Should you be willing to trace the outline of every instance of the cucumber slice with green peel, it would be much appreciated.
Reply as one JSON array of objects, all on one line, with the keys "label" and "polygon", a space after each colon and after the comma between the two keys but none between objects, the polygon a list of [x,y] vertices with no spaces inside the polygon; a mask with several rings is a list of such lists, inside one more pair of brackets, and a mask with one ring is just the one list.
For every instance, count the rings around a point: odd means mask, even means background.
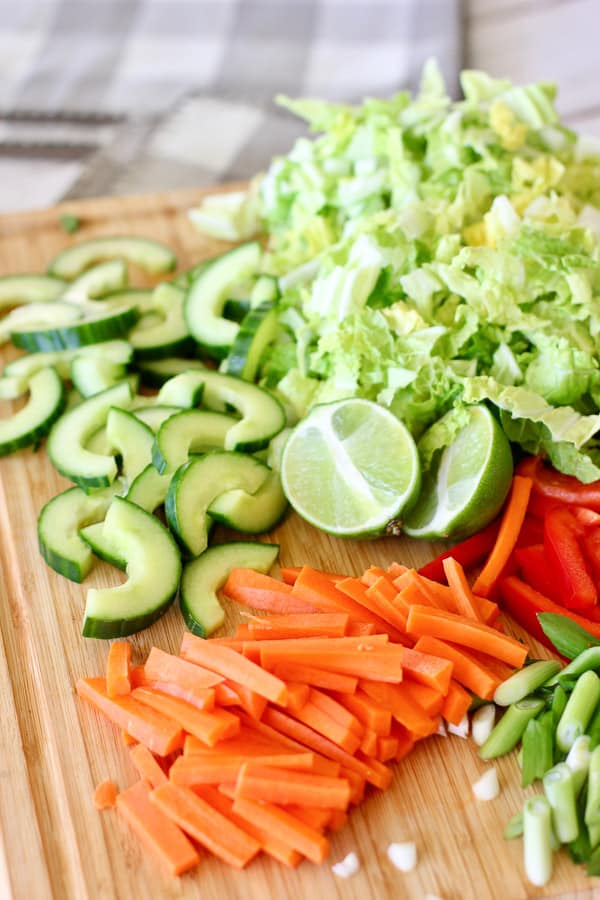
[{"label": "cucumber slice with green peel", "polygon": [[126,485],[131,484],[136,477],[151,461],[154,442],[154,434],[150,427],[144,423],[133,414],[125,410],[114,407],[109,410],[106,425],[106,432],[107,438],[113,449],[121,458],[121,473]]},{"label": "cucumber slice with green peel", "polygon": [[236,420],[224,414],[205,410],[182,410],[165,421],[156,434],[152,457],[153,465],[160,474],[172,473],[187,461],[190,454],[225,448],[226,437],[232,427],[236,424]]},{"label": "cucumber slice with green peel", "polygon": [[288,503],[282,488],[279,474],[265,466],[268,475],[255,493],[248,493],[242,490],[227,491],[216,498],[208,508],[208,513],[211,518],[231,529],[247,534],[261,534],[274,528],[283,518],[288,508]]},{"label": "cucumber slice with green peel", "polygon": [[[11,340],[16,347],[34,352],[68,349],[110,340],[127,333],[137,320],[139,311],[134,307],[122,306],[99,312],[95,312],[79,319],[71,324],[46,328],[42,326],[17,329],[11,327]],[[77,305],[72,306],[77,311]]]},{"label": "cucumber slice with green peel", "polygon": [[225,302],[223,309],[223,316],[239,324],[244,318],[250,310],[250,301],[247,299],[228,298]]},{"label": "cucumber slice with green peel", "polygon": [[275,302],[280,296],[278,281],[276,277],[269,275],[261,275],[257,280],[250,296],[250,308],[260,307],[264,302]]},{"label": "cucumber slice with green peel", "polygon": [[43,303],[58,300],[69,284],[64,280],[50,275],[22,274],[8,275],[0,277],[0,310],[4,310],[9,308],[31,303]]},{"label": "cucumber slice with green peel", "polygon": [[212,258],[201,262],[190,269],[182,272],[174,278],[171,282],[174,286],[180,288],[185,291],[187,291],[195,279],[207,268],[211,265],[213,261]]},{"label": "cucumber slice with green peel", "polygon": [[164,244],[152,239],[133,236],[115,236],[94,238],[68,247],[53,259],[48,270],[49,274],[68,280],[73,280],[92,265],[104,260],[121,258],[135,264],[150,274],[161,274],[171,272],[176,266],[176,258],[172,250]]},{"label": "cucumber slice with green peel", "polygon": [[217,359],[223,358],[227,355],[239,328],[237,323],[225,318],[223,314],[226,300],[231,296],[231,290],[236,283],[245,281],[256,274],[261,262],[262,250],[259,242],[249,242],[238,247],[219,257],[194,280],[186,296],[184,307],[184,314],[191,334],[207,353]]},{"label": "cucumber slice with green peel", "polygon": [[50,434],[47,448],[51,462],[60,473],[83,488],[86,492],[98,488],[108,486],[115,478],[118,472],[114,456],[91,453],[85,446],[95,432],[105,424],[111,407],[127,408],[132,403],[132,392],[128,382],[122,382],[85,400],[65,414],[54,426]]},{"label": "cucumber slice with green peel", "polygon": [[129,635],[149,626],[167,610],[177,592],[181,574],[181,559],[175,541],[158,519],[147,513],[140,507],[117,496],[112,502],[101,526],[92,525],[80,531],[83,540],[89,540],[90,529],[95,529],[92,533],[95,550],[104,556],[118,558],[129,576],[125,583],[113,588],[93,588],[88,590],[82,633],[87,637],[110,639]]},{"label": "cucumber slice with green peel", "polygon": [[182,573],[180,589],[180,607],[186,625],[190,631],[201,637],[207,637],[224,623],[224,612],[216,593],[224,585],[233,568],[250,568],[266,574],[276,561],[279,551],[279,545],[254,542],[232,542],[211,547],[198,557],[185,565]]},{"label": "cucumber slice with green peel", "polygon": [[96,356],[82,356],[74,357],[71,363],[70,374],[73,385],[83,398],[87,398],[112,386],[123,380],[128,380],[132,390],[136,392],[139,379],[137,375],[127,375],[127,365]]},{"label": "cucumber slice with green peel", "polygon": [[189,405],[196,405],[200,391],[203,405],[211,409],[233,408],[243,417],[235,423],[227,435],[225,449],[252,452],[266,447],[274,436],[282,430],[286,423],[285,412],[278,400],[266,390],[255,385],[237,378],[210,370],[195,370],[182,373],[164,384],[159,393],[162,402],[183,405],[186,399],[190,401]]},{"label": "cucumber slice with green peel", "polygon": [[181,412],[181,408],[173,406],[154,405],[134,408],[130,411],[139,419],[151,429],[155,435],[163,423],[173,415]]},{"label": "cucumber slice with green peel", "polygon": [[118,479],[107,488],[89,495],[78,487],[70,488],[54,497],[42,508],[38,518],[37,529],[40,552],[47,564],[58,573],[73,581],[81,583],[92,568],[94,558],[89,546],[79,537],[79,530],[85,526],[102,521],[113,498],[123,487]]},{"label": "cucumber slice with green peel", "polygon": [[205,550],[208,544],[208,533],[212,522],[206,514],[210,504],[224,491],[239,489],[251,494],[258,490],[268,474],[266,467],[253,457],[234,452],[216,451],[190,460],[178,469],[173,476],[166,496],[165,511],[169,527],[185,553],[191,556],[197,556]]},{"label": "cucumber slice with green peel", "polygon": [[164,504],[172,476],[171,473],[162,476],[153,465],[149,463],[132,482],[126,497],[130,502],[135,503],[151,514]]},{"label": "cucumber slice with green peel", "polygon": [[187,325],[183,316],[183,304],[185,296],[184,292],[169,284],[162,284],[155,289],[152,306],[147,308],[147,315],[156,314],[160,317],[157,324],[139,323],[129,332],[129,339],[138,358],[155,358],[175,355],[189,347],[192,343]]},{"label": "cucumber slice with green peel", "polygon": [[0,420],[0,455],[5,455],[27,446],[35,445],[47,434],[61,414],[64,407],[65,400],[63,383],[55,369],[48,367],[33,375],[29,383],[29,397],[25,406],[10,417]]},{"label": "cucumber slice with green peel", "polygon": [[128,280],[127,263],[121,259],[114,259],[94,266],[86,271],[72,282],[62,295],[60,299],[76,304],[84,305],[91,301],[99,299],[114,291],[121,291],[127,286]]},{"label": "cucumber slice with green peel", "polygon": [[275,339],[278,333],[278,314],[273,302],[267,301],[250,310],[241,323],[237,334],[226,361],[226,373],[250,381],[254,381],[258,370],[261,358],[265,350]]},{"label": "cucumber slice with green peel", "polygon": [[2,373],[6,376],[14,376],[28,378],[41,368],[48,366],[54,366],[63,379],[70,378],[70,362],[77,356],[100,356],[111,361],[126,364],[130,363],[133,357],[133,350],[127,341],[121,340],[113,340],[99,343],[89,344],[81,348],[75,348],[68,350],[59,350],[29,354],[21,356],[6,365]]},{"label": "cucumber slice with green peel", "polygon": [[85,449],[91,453],[103,456],[114,456],[112,444],[109,440],[107,434],[106,427],[105,425],[98,428],[85,444]]},{"label": "cucumber slice with green peel", "polygon": [[5,342],[12,338],[13,332],[27,331],[37,329],[43,329],[47,327],[68,325],[81,320],[82,316],[81,309],[75,305],[58,300],[53,302],[39,303],[33,303],[17,307],[12,310],[0,320],[0,341]]},{"label": "cucumber slice with green peel", "polygon": [[131,306],[135,306],[142,316],[151,305],[153,294],[153,290],[138,288],[127,288],[110,292],[97,299],[103,303],[116,305],[119,304]]},{"label": "cucumber slice with green peel", "polygon": [[151,387],[160,388],[168,381],[175,376],[192,369],[198,369],[203,370],[207,368],[201,361],[197,360],[188,359],[181,357],[169,357],[167,358],[151,360],[141,359],[138,364],[138,368],[140,373],[143,384]]}]

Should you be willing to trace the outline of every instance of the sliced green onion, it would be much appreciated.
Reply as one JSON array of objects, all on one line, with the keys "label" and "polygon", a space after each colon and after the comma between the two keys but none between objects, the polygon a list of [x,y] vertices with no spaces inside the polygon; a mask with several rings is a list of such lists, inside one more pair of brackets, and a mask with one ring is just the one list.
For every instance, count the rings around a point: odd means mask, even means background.
[{"label": "sliced green onion", "polygon": [[526,787],[537,779],[541,779],[544,775],[554,765],[554,737],[555,729],[552,712],[548,711],[529,721],[522,736],[522,786]]},{"label": "sliced green onion", "polygon": [[537,795],[527,799],[524,804],[523,815],[523,845],[525,873],[529,881],[536,886],[544,886],[551,878],[553,865],[551,809],[547,798],[541,795]]},{"label": "sliced green onion", "polygon": [[[598,846],[600,843],[600,825],[588,825],[588,831],[590,846],[592,850],[600,849]],[[600,874],[600,869],[595,873],[596,874]]]},{"label": "sliced green onion", "polygon": [[558,838],[561,843],[569,843],[577,838],[579,830],[573,775],[566,763],[559,763],[547,772],[543,779],[544,791],[552,809],[554,829]]},{"label": "sliced green onion", "polygon": [[486,741],[493,730],[495,719],[495,707],[493,703],[486,703],[477,709],[473,714],[471,720],[471,732],[473,740],[478,746],[482,746]]},{"label": "sliced green onion", "polygon": [[588,725],[587,733],[590,738],[590,751],[594,750],[600,743],[600,705],[599,705],[593,715]]},{"label": "sliced green onion", "polygon": [[503,835],[506,840],[511,840],[522,836],[524,828],[523,823],[524,819],[522,810],[515,814],[509,821],[505,827]]},{"label": "sliced green onion", "polygon": [[600,646],[593,646],[584,650],[559,672],[548,680],[548,685],[552,685],[558,683],[562,683],[571,676],[578,676],[588,671],[600,669]]},{"label": "sliced green onion", "polygon": [[489,759],[504,755],[514,749],[521,738],[529,721],[542,711],[545,701],[534,698],[528,698],[520,701],[510,706],[492,731],[490,735],[479,751],[479,756],[483,759]]},{"label": "sliced green onion", "polygon": [[600,699],[600,678],[592,671],[585,671],[579,678],[568,700],[557,727],[556,740],[558,748],[567,754],[577,737],[585,733],[588,725],[594,713]]},{"label": "sliced green onion", "polygon": [[592,751],[589,762],[588,776],[587,795],[584,818],[585,822],[587,826],[600,826],[600,745]]},{"label": "sliced green onion", "polygon": [[551,710],[555,727],[557,726],[567,704],[568,696],[565,690],[561,685],[557,685],[554,689],[551,706]]},{"label": "sliced green onion", "polygon": [[534,692],[561,670],[561,664],[555,660],[539,660],[515,673],[498,686],[494,694],[494,702],[500,706],[508,706],[521,700]]},{"label": "sliced green onion", "polygon": [[573,775],[575,793],[578,794],[582,788],[588,775],[591,754],[590,741],[589,735],[581,735],[576,739],[567,756],[565,761]]}]

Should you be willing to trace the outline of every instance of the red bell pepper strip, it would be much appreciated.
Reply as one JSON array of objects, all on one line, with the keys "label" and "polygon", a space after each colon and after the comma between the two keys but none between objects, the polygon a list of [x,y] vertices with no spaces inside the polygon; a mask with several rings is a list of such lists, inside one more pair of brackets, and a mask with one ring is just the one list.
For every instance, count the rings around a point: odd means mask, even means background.
[{"label": "red bell pepper strip", "polygon": [[583,506],[600,512],[600,480],[585,484],[573,476],[566,475],[546,466],[539,466],[533,478],[533,494],[557,501],[567,505]]},{"label": "red bell pepper strip", "polygon": [[557,584],[550,571],[543,544],[539,543],[524,547],[517,548],[514,553],[515,561],[524,581],[533,588],[556,602],[560,603],[560,593],[557,589]]},{"label": "red bell pepper strip", "polygon": [[541,456],[526,456],[519,461],[515,467],[514,474],[534,479],[543,463],[543,460]]},{"label": "red bell pepper strip", "polygon": [[517,539],[515,547],[527,547],[535,544],[539,544],[543,543],[543,520],[529,516],[529,505],[528,510]]},{"label": "red bell pepper strip", "polygon": [[511,576],[501,581],[500,590],[502,604],[516,622],[522,626],[527,632],[551,649],[554,647],[544,634],[537,618],[538,613],[547,612],[565,616],[596,636],[600,639],[600,624],[566,609],[534,589],[516,576]]},{"label": "red bell pepper strip", "polygon": [[553,571],[560,587],[563,605],[570,609],[585,610],[596,605],[598,598],[597,590],[588,570],[579,539],[584,535],[584,528],[568,508],[558,508],[549,512],[544,519],[544,550],[551,572]]},{"label": "red bell pepper strip", "polygon": [[496,519],[480,531],[449,549],[444,551],[431,561],[424,565],[418,570],[420,574],[432,580],[445,584],[446,580],[443,565],[443,560],[452,556],[466,571],[483,561],[493,546],[500,526],[500,520]]}]

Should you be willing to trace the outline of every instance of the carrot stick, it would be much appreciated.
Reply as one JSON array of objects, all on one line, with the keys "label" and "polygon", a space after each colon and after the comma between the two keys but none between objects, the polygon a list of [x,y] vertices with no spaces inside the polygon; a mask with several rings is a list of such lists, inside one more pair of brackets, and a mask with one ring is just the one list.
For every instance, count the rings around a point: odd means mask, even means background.
[{"label": "carrot stick", "polygon": [[474,597],[462,567],[453,557],[449,557],[443,560],[443,566],[445,574],[456,604],[456,612],[476,621],[481,621]]},{"label": "carrot stick", "polygon": [[234,783],[242,767],[248,761],[248,756],[252,756],[252,763],[267,766],[277,766],[279,770],[299,769],[305,772],[310,772],[310,765],[311,757],[310,753],[280,753],[271,755],[255,756],[250,754],[246,756],[238,755],[230,756],[219,752],[211,756],[192,753],[178,757],[170,768],[169,779],[172,783],[191,788],[206,784]]},{"label": "carrot stick", "polygon": [[404,572],[407,571],[407,567],[399,563],[394,561],[388,566],[387,571],[388,576],[393,580]]},{"label": "carrot stick", "polygon": [[374,646],[365,642],[360,649],[314,648],[273,646],[275,642],[270,642],[261,649],[261,664],[268,669],[272,669],[278,664],[292,660],[298,664],[312,666],[364,679],[396,683],[402,680],[402,664],[404,647],[395,645],[385,646]]},{"label": "carrot stick", "polygon": [[145,745],[138,744],[130,749],[130,757],[141,779],[146,781],[154,788],[167,781],[167,776],[153,755]]},{"label": "carrot stick", "polygon": [[[312,754],[313,760],[310,770],[317,774],[327,775],[334,777],[339,776],[341,767],[340,763],[322,754],[313,747],[309,747],[303,743],[293,738],[288,734],[273,727],[264,721],[258,722],[248,720],[248,724],[243,719],[244,714],[242,713],[242,724],[256,729],[260,736],[271,740],[280,742],[288,749]],[[292,719],[294,726],[301,724]],[[270,706],[265,713],[265,717],[269,714]],[[317,734],[318,739],[322,737]],[[304,729],[305,725],[300,727]]]},{"label": "carrot stick", "polygon": [[[347,628],[346,633],[347,636],[370,636],[377,633],[377,628],[375,624],[370,622],[350,621]],[[388,633],[389,635],[389,628]]]},{"label": "carrot stick", "polygon": [[458,725],[462,720],[468,711],[472,701],[472,695],[467,691],[455,680],[453,680],[441,710],[442,717],[448,722],[454,725]]},{"label": "carrot stick", "polygon": [[396,758],[398,751],[399,743],[397,738],[392,736],[384,738],[379,738],[377,742],[376,758],[381,762],[385,762]]},{"label": "carrot stick", "polygon": [[431,636],[422,636],[417,642],[416,649],[422,652],[433,654],[449,660],[453,667],[452,673],[455,680],[478,696],[484,699],[491,699],[500,681],[493,673],[470,655],[464,648],[436,638]]},{"label": "carrot stick", "polygon": [[112,780],[107,779],[97,785],[94,791],[93,799],[94,805],[97,810],[102,810],[115,807],[116,799],[118,793],[118,789]]},{"label": "carrot stick", "polygon": [[327,855],[329,847],[327,839],[317,831],[283,810],[271,804],[258,802],[241,796],[236,796],[234,801],[233,810],[246,820],[254,822],[260,827],[277,835],[278,839],[283,841],[315,863],[321,863]]},{"label": "carrot stick", "polygon": [[[301,566],[292,566],[290,567],[284,567],[280,568],[280,575],[283,582],[290,585],[294,584],[302,568]],[[334,583],[348,576],[345,575],[319,570],[321,574],[327,577]]]},{"label": "carrot stick", "polygon": [[222,589],[225,596],[243,605],[269,612],[282,614],[291,613],[310,613],[315,611],[314,607],[306,601],[292,594],[292,587],[270,576],[245,568],[235,568],[230,573]]},{"label": "carrot stick", "polygon": [[[413,699],[428,715],[433,717],[439,714],[443,706],[446,695],[427,685],[412,680],[407,677],[402,683],[401,687],[406,696]],[[451,681],[448,686],[450,689]]]},{"label": "carrot stick", "polygon": [[106,680],[108,697],[113,698],[130,694],[131,689],[130,677],[131,663],[131,644],[127,641],[115,641],[110,646],[107,662]]},{"label": "carrot stick", "polygon": [[106,692],[106,682],[104,678],[85,678],[78,681],[76,687],[78,695],[92,704],[116,725],[124,730],[138,741],[160,756],[165,756],[181,747],[183,742],[183,732],[181,726],[174,720],[128,696],[109,698]]},{"label": "carrot stick", "polygon": [[523,665],[528,651],[525,645],[491,627],[455,614],[421,606],[413,606],[410,611],[408,621],[408,630],[415,636],[433,636],[481,651],[519,668]]},{"label": "carrot stick", "polygon": [[[383,630],[387,631],[394,640],[403,639],[406,623],[406,617],[403,612],[384,600],[380,600],[377,595],[369,594],[369,589],[361,579],[355,578],[347,578],[337,583],[336,588],[362,606],[372,614],[376,621],[383,621]],[[390,624],[393,628],[390,634]]]},{"label": "carrot stick", "polygon": [[324,809],[347,809],[350,801],[350,784],[343,778],[335,778],[309,773],[298,773],[256,764],[244,763],[238,775],[235,788],[235,796],[286,806],[293,805],[314,807]]},{"label": "carrot stick", "polygon": [[409,754],[412,750],[416,741],[414,735],[400,724],[395,722],[392,729],[392,735],[397,741],[397,748],[395,756],[395,761],[399,761]]},{"label": "carrot stick", "polygon": [[531,477],[514,475],[509,500],[504,510],[496,540],[485,564],[473,586],[473,592],[489,598],[516,544],[526,513],[533,482]]},{"label": "carrot stick", "polygon": [[333,698],[315,688],[310,690],[309,700],[324,713],[337,721],[340,725],[353,731],[361,738],[365,730],[360,720],[351,713],[346,707],[339,703]]},{"label": "carrot stick", "polygon": [[[287,698],[285,708],[291,711],[299,709],[307,702],[310,694],[310,686],[305,683],[285,680],[281,679],[285,681],[287,689]],[[281,677],[279,674],[277,677]]]},{"label": "carrot stick", "polygon": [[180,725],[183,729],[211,746],[222,740],[232,736],[240,729],[239,718],[223,710],[218,709],[208,712],[199,710],[180,700],[147,688],[136,688],[132,693],[133,699],[169,717]]},{"label": "carrot stick", "polygon": [[205,640],[194,635],[189,632],[184,632],[181,648],[181,656],[185,659],[199,664],[227,678],[244,684],[249,688],[267,699],[277,703],[285,704],[286,696],[286,686],[282,681],[228,647],[217,645],[212,641]]},{"label": "carrot stick", "polygon": [[[289,740],[271,729],[269,729],[242,713],[246,720],[240,724],[240,729],[235,736],[222,741],[214,747],[210,747],[192,735],[186,735],[184,746],[184,755],[199,754],[205,757],[213,758],[220,754],[231,757],[238,756],[243,759],[256,756],[274,756],[278,754],[290,755],[290,751],[304,755],[310,758],[313,754],[305,748]],[[299,761],[297,765],[301,768],[311,768],[310,762],[304,765]]]},{"label": "carrot stick", "polygon": [[192,690],[211,688],[224,681],[223,676],[217,674],[196,664],[184,660],[177,656],[167,653],[156,647],[152,647],[144,665],[145,677],[152,681],[173,682]]},{"label": "carrot stick", "polygon": [[261,850],[260,843],[238,827],[192,791],[169,782],[155,789],[150,796],[151,800],[161,812],[204,847],[233,867],[242,868]]},{"label": "carrot stick", "polygon": [[312,666],[306,666],[290,661],[277,664],[273,670],[273,674],[287,682],[289,691],[289,681],[299,682],[328,690],[332,690],[341,693],[354,693],[357,686],[358,678],[322,669]]},{"label": "carrot stick", "polygon": [[350,803],[356,805],[362,802],[364,795],[366,780],[362,775],[345,767],[341,767],[340,772],[340,776],[349,782],[350,788]]},{"label": "carrot stick", "polygon": [[215,694],[216,688],[188,688],[176,682],[170,681],[153,680],[147,677],[146,666],[139,666],[132,674],[132,688],[142,687],[151,689],[184,701],[201,710],[212,710],[215,705]]},{"label": "carrot stick", "polygon": [[283,807],[284,810],[310,827],[321,833],[323,833],[331,818],[332,810],[315,808],[306,806],[290,805]]},{"label": "carrot stick", "polygon": [[322,611],[339,612],[346,612],[353,618],[361,621],[374,622],[380,631],[385,631],[389,629],[389,625],[372,613],[370,614],[358,603],[348,596],[321,573],[305,565],[292,588],[292,594]]},{"label": "carrot stick", "polygon": [[404,673],[414,681],[432,688],[442,694],[446,694],[452,674],[452,668],[447,659],[424,653],[415,649],[405,648],[403,652],[402,663]]},{"label": "carrot stick", "polygon": [[393,718],[414,734],[422,737],[431,735],[433,727],[432,717],[428,716],[424,709],[402,691],[403,685],[395,685],[371,683],[366,682],[361,686],[372,698],[386,708],[390,709]]},{"label": "carrot stick", "polygon": [[358,689],[354,695],[342,695],[338,694],[334,695],[336,699],[354,714],[362,723],[366,729],[371,730],[379,736],[388,736],[390,732],[392,719],[390,711],[382,708],[377,704],[366,694],[362,690]]},{"label": "carrot stick", "polygon": [[316,636],[321,637],[341,637],[345,635],[350,618],[347,613],[321,613],[315,612],[309,615],[303,614],[273,615],[255,620],[250,620],[242,626],[238,626],[237,636],[245,640],[252,639],[279,639]]},{"label": "carrot stick", "polygon": [[226,707],[234,705],[239,705],[240,699],[237,693],[229,682],[223,680],[223,682],[215,686],[215,703],[221,707]]},{"label": "carrot stick", "polygon": [[118,811],[149,850],[156,855],[167,868],[171,875],[179,875],[197,865],[199,861],[198,854],[190,842],[180,829],[150,801],[151,789],[146,781],[140,781],[117,796],[116,805]]},{"label": "carrot stick", "polygon": [[[406,588],[402,590],[401,597],[410,604],[422,602],[452,612],[459,612],[452,590],[449,586],[428,578],[410,569],[405,576]],[[472,598],[480,620],[487,624],[495,622],[499,614],[499,608],[497,604],[484,597],[473,594]],[[412,585],[419,589],[425,601],[418,601],[416,591],[413,595],[410,589]]]},{"label": "carrot stick", "polygon": [[377,752],[377,747],[378,737],[376,732],[370,729],[365,729],[360,747],[361,751],[367,756],[375,756]]},{"label": "carrot stick", "polygon": [[260,719],[267,704],[267,699],[244,685],[236,681],[230,681],[229,683],[238,696],[239,700],[239,705],[250,715],[254,718]]},{"label": "carrot stick", "polygon": [[329,739],[341,748],[351,754],[355,753],[360,745],[362,736],[351,728],[341,724],[309,699],[309,700],[301,709],[294,712],[290,711],[290,715]]},{"label": "carrot stick", "polygon": [[329,821],[328,825],[328,829],[333,832],[339,831],[346,825],[348,818],[347,813],[339,811],[332,811]]}]

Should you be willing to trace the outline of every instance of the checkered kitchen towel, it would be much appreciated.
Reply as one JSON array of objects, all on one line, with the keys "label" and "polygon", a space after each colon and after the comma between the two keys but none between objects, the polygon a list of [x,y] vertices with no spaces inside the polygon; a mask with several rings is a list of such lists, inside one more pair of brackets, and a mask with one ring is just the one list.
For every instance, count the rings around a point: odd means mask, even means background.
[{"label": "checkered kitchen towel", "polygon": [[39,181],[31,205],[54,201],[60,194],[73,196],[150,190],[244,178],[263,168],[274,153],[285,151],[304,126],[271,104],[274,93],[354,101],[367,94],[388,95],[403,87],[415,87],[424,60],[435,55],[452,88],[460,65],[460,0],[20,0],[3,4],[0,20],[0,209],[6,209],[10,164],[22,172],[61,167],[64,175],[45,191]]}]

